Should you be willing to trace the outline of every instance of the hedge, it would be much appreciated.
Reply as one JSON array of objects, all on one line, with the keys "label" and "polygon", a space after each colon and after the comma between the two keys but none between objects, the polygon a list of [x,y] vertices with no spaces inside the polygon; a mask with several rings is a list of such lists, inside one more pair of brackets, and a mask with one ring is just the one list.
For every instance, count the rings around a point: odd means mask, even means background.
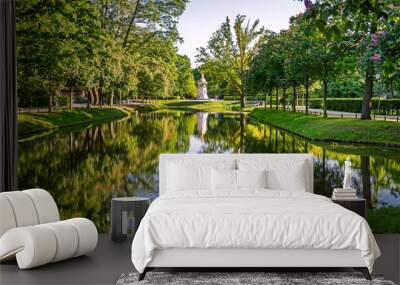
[{"label": "hedge", "polygon": [[[362,109],[362,98],[327,98],[327,109],[330,110],[348,112],[361,113]],[[387,115],[392,114],[396,114],[396,115],[400,113],[400,99],[385,99],[373,98],[371,102],[372,104],[372,113],[377,114],[385,114]],[[322,109],[323,105],[323,98],[313,98],[309,100],[309,108],[315,108]]]}]

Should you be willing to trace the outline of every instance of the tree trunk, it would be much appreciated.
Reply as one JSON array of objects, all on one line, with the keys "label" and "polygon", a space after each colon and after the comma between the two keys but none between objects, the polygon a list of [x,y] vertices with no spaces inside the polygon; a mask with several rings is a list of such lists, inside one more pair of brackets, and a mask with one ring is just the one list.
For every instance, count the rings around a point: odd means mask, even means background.
[{"label": "tree trunk", "polygon": [[98,89],[99,98],[100,108],[104,107],[103,106],[103,89],[101,86],[99,90]]},{"label": "tree trunk", "polygon": [[274,108],[273,107],[273,98],[272,100],[273,96],[273,92],[274,91],[270,90],[270,109]]},{"label": "tree trunk", "polygon": [[71,86],[69,89],[69,100],[70,98],[69,102],[70,100],[69,105],[69,109],[72,110],[73,108],[73,89]]},{"label": "tree trunk", "polygon": [[393,78],[389,78],[389,86],[390,90],[391,98],[394,98],[394,91],[393,82]]},{"label": "tree trunk", "polygon": [[49,97],[48,108],[48,112],[51,113],[52,111],[53,100],[53,96],[52,93]]},{"label": "tree trunk", "polygon": [[123,48],[125,48],[127,44],[129,36],[131,29],[132,26],[135,20],[139,9],[140,1],[141,0],[135,0],[137,1],[135,7],[135,9],[131,18],[125,35],[123,44]]},{"label": "tree trunk", "polygon": [[89,89],[88,93],[89,99],[88,97],[89,103],[89,109],[91,104],[92,106],[94,103],[95,98],[94,97],[93,91],[90,89]]},{"label": "tree trunk", "polygon": [[92,91],[92,93],[94,97],[94,104],[96,107],[99,103],[99,97],[98,90],[95,86]]},{"label": "tree trunk", "polygon": [[362,106],[362,110],[361,119],[363,120],[367,120],[371,119],[371,99],[373,94],[374,76],[374,67],[373,63],[370,59],[367,64],[367,68],[365,78],[365,87],[363,101]]},{"label": "tree trunk", "polygon": [[276,86],[276,103],[275,101],[276,105],[275,103],[276,107],[276,110],[278,110],[279,106],[279,88],[280,87]]},{"label": "tree trunk", "polygon": [[305,113],[308,114],[309,110],[308,111],[309,106],[308,108],[309,94],[309,85],[308,80],[305,85]]},{"label": "tree trunk", "polygon": [[114,93],[113,89],[111,89],[109,100],[110,107],[113,107]]},{"label": "tree trunk", "polygon": [[283,111],[287,110],[286,109],[286,87],[287,86],[283,85]]},{"label": "tree trunk", "polygon": [[264,108],[267,108],[268,94],[267,90],[266,92],[265,90],[264,95],[265,95]]},{"label": "tree trunk", "polygon": [[82,91],[82,97],[85,97],[86,95],[87,99],[86,104],[86,108],[89,109],[90,107],[90,105],[89,92],[85,91]]},{"label": "tree trunk", "polygon": [[292,108],[292,112],[296,112],[296,104],[297,98],[296,89],[296,85],[294,82],[293,87],[293,95]]},{"label": "tree trunk", "polygon": [[327,116],[327,91],[328,93],[327,86],[327,80],[323,80],[323,117],[326,118]]},{"label": "tree trunk", "polygon": [[240,104],[241,108],[245,108],[246,103],[245,98],[245,93],[243,89],[243,86],[241,89],[240,100]]}]

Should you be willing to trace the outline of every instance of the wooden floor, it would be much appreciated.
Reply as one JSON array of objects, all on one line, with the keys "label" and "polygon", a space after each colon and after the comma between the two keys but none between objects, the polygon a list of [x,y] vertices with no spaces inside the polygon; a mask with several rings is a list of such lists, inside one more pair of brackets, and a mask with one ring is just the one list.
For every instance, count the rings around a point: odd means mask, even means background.
[{"label": "wooden floor", "polygon": [[[129,241],[118,243],[111,242],[107,234],[100,235],[97,249],[90,255],[43,266],[35,269],[27,270],[19,270],[15,262],[4,263],[0,265],[0,285],[25,284],[115,284],[119,277],[122,273],[135,271],[130,259],[130,250],[131,242]],[[382,252],[382,256],[376,261],[374,271],[384,275],[385,279],[391,280],[400,285],[400,235],[393,235],[375,235],[377,241]]]},{"label": "wooden floor", "polygon": [[118,243],[112,242],[107,234],[100,234],[97,249],[87,256],[83,256],[72,259],[59,262],[28,270],[19,270],[15,262],[4,263],[0,265],[0,285],[23,284],[81,284],[115,284],[122,273],[135,271],[130,258],[131,246],[130,241]]}]

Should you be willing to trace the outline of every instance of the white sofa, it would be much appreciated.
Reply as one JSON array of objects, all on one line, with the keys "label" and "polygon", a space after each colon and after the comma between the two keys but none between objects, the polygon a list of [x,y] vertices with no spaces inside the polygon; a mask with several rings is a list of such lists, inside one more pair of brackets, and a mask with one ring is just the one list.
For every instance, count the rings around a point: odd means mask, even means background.
[{"label": "white sofa", "polygon": [[62,260],[86,254],[94,250],[97,244],[98,239],[98,235],[96,227],[90,220],[83,218],[77,218],[61,221],[56,203],[50,194],[46,191],[42,189],[29,189],[31,190],[7,192],[0,193],[0,262],[16,259],[20,269],[27,269]]}]

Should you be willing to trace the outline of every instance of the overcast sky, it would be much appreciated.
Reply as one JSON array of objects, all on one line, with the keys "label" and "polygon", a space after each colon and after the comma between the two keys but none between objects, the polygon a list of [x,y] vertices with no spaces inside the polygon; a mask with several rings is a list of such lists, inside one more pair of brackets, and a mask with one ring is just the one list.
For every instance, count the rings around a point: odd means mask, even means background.
[{"label": "overcast sky", "polygon": [[277,32],[282,29],[286,29],[289,25],[289,21],[290,17],[304,11],[304,3],[294,0],[191,0],[182,16],[180,17],[178,28],[180,35],[183,39],[184,43],[178,45],[179,53],[187,55],[191,59],[193,66],[195,62],[196,48],[207,45],[207,42],[214,31],[218,29],[221,24],[227,15],[232,19],[238,14],[243,14],[251,18],[252,20],[259,19],[262,25],[271,30]]}]

